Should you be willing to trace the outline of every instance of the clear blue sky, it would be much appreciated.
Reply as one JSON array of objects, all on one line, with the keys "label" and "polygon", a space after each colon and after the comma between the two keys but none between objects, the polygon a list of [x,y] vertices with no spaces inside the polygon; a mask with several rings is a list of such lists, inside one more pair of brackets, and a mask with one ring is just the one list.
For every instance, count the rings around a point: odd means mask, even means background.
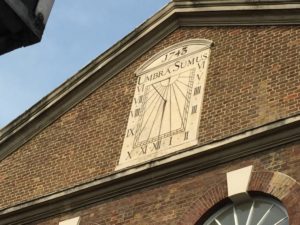
[{"label": "clear blue sky", "polygon": [[169,0],[92,0],[85,1],[80,0],[56,0],[49,19],[43,36],[43,40],[39,43],[25,48],[19,49],[7,54],[0,56],[0,129],[6,125],[29,108],[40,99],[62,83],[68,78],[73,75],[96,57],[130,32],[168,3]]}]

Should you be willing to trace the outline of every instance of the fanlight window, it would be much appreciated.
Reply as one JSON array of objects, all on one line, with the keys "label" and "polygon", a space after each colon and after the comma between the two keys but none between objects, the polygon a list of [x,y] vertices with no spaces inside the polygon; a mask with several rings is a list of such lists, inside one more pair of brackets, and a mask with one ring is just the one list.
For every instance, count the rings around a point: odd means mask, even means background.
[{"label": "fanlight window", "polygon": [[269,198],[261,198],[252,198],[251,200],[238,204],[231,204],[224,207],[212,215],[203,225],[289,225],[287,212],[283,206],[277,201],[273,199]]}]

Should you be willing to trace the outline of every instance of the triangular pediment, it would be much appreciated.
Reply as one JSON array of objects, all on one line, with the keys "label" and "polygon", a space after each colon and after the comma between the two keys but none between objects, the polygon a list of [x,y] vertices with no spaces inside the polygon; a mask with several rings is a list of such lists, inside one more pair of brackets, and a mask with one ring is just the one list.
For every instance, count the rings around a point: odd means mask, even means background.
[{"label": "triangular pediment", "polygon": [[46,127],[63,114],[95,90],[113,77],[140,56],[160,41],[179,27],[211,26],[252,25],[277,25],[300,24],[300,1],[282,0],[263,1],[257,0],[252,1],[240,0],[233,1],[229,0],[221,1],[217,0],[203,1],[192,1],[174,0],[140,26],[94,60],[55,90],[9,124],[0,131],[0,161],[10,154],[40,131]]},{"label": "triangular pediment", "polygon": [[[190,179],[199,173],[199,180],[192,186],[197,190],[205,181],[209,188],[221,174],[224,178],[227,169],[249,163],[257,163],[263,169],[265,163],[274,169],[274,153],[278,148],[281,156],[296,149],[291,144],[299,141],[300,119],[295,78],[298,74],[297,69],[300,15],[300,1],[284,0],[197,0],[193,1],[173,0],[155,15],[106,51],[19,117],[0,131],[0,179],[2,186],[2,204],[0,208],[0,220],[7,224],[31,224],[43,219],[82,209],[87,217],[92,217],[87,208],[106,201],[114,208],[114,200],[123,207],[126,216],[129,200],[121,204],[120,199],[137,191],[140,198],[141,190],[156,188],[161,193],[160,185],[167,185],[168,197],[171,192],[182,200],[181,191],[190,188]],[[133,202],[139,211],[141,204],[137,201]],[[207,196],[208,190],[205,185],[203,196]],[[191,199],[197,195],[190,189]],[[206,173],[208,169],[211,179],[207,180]],[[144,204],[151,212],[154,207]],[[171,183],[180,185],[169,189]],[[266,159],[265,153],[271,157]],[[222,182],[223,187],[229,186]]]}]

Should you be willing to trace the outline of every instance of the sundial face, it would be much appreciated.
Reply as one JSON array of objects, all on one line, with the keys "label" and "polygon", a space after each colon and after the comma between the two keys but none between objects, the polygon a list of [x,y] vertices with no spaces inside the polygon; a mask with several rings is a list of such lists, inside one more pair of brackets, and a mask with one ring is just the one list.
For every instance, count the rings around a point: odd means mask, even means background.
[{"label": "sundial face", "polygon": [[201,39],[199,40],[190,40],[179,43],[168,48],[155,55],[136,71],[137,79],[136,88],[128,121],[127,129],[125,135],[120,160],[117,169],[119,169],[141,163],[196,145],[198,141],[198,132],[206,77],[210,54],[211,41]]}]

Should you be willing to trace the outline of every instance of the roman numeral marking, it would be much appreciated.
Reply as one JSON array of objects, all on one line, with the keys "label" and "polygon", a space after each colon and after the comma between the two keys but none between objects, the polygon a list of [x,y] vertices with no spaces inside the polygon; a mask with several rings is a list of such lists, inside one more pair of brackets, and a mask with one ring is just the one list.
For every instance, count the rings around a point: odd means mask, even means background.
[{"label": "roman numeral marking", "polygon": [[202,76],[202,72],[201,74],[197,74],[198,81],[199,80],[200,80]]},{"label": "roman numeral marking", "polygon": [[155,149],[156,150],[160,149],[161,141],[162,140],[160,140],[155,143],[154,141],[153,145]]},{"label": "roman numeral marking", "polygon": [[193,106],[192,105],[192,110],[191,114],[193,114],[197,112],[197,105]]},{"label": "roman numeral marking", "polygon": [[142,103],[143,97],[144,96],[139,96],[139,101],[137,102]]},{"label": "roman numeral marking", "polygon": [[134,104],[142,103],[143,97],[144,96],[140,96],[137,98],[133,98],[134,102]]},{"label": "roman numeral marking", "polygon": [[127,157],[128,155],[127,160],[128,158],[131,159],[132,158],[130,152],[127,152]]},{"label": "roman numeral marking", "polygon": [[141,146],[141,150],[143,154],[146,154],[147,152],[147,145],[143,146]]},{"label": "roman numeral marking", "polygon": [[[144,86],[146,85],[142,84],[144,85],[137,86],[137,91],[139,92],[143,92],[144,90]],[[139,78],[140,78],[140,77],[139,76]]]},{"label": "roman numeral marking", "polygon": [[139,116],[140,112],[140,108],[139,108],[135,110],[135,117]]},{"label": "roman numeral marking", "polygon": [[134,133],[133,129],[128,129],[127,132],[126,137],[129,137],[134,135]]},{"label": "roman numeral marking", "polygon": [[171,136],[169,141],[169,145],[172,145],[172,136]]},{"label": "roman numeral marking", "polygon": [[195,87],[194,92],[194,96],[200,94],[201,90],[201,86],[197,86],[199,87]]},{"label": "roman numeral marking", "polygon": [[185,132],[184,139],[185,140],[187,140],[189,135],[189,132]]}]

